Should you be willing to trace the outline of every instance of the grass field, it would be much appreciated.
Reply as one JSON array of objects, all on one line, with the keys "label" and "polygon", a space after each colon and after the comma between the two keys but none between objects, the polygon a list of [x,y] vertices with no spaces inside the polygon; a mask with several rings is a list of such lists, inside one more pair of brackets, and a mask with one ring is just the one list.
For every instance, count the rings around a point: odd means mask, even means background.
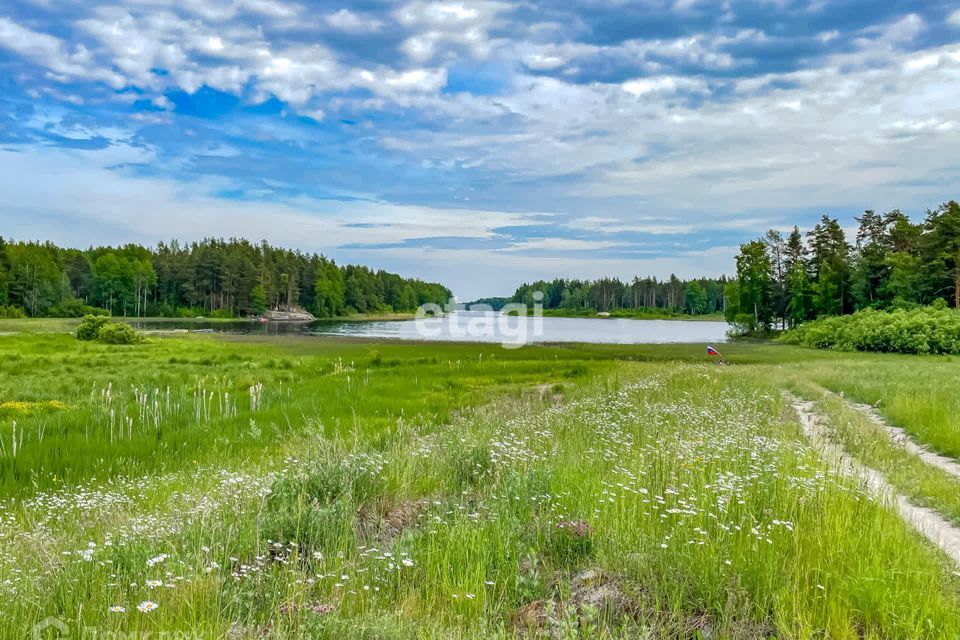
[{"label": "grass field", "polygon": [[[960,633],[960,576],[946,558],[855,482],[830,471],[805,440],[781,396],[782,388],[820,399],[821,386],[879,406],[888,419],[946,454],[956,442],[960,380],[956,359],[835,353],[760,343],[736,343],[723,350],[732,367],[709,365],[702,345],[562,345],[507,350],[485,345],[379,343],[315,338],[183,336],[123,347],[78,342],[64,332],[0,336],[0,638],[28,638],[34,625],[53,617],[70,628],[70,636],[234,638],[957,638]],[[956,482],[917,465],[829,397],[821,405],[834,419],[838,439],[915,501],[960,520]]]}]

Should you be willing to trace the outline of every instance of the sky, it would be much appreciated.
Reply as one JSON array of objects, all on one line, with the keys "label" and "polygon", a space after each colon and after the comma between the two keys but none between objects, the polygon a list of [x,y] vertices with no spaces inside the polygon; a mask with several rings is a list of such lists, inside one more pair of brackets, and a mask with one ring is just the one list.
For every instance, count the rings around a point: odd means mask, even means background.
[{"label": "sky", "polygon": [[916,218],[960,192],[960,1],[873,0],[536,0],[295,2],[291,0],[15,0],[0,8],[0,235],[76,246],[240,236],[324,254],[340,263],[361,263],[447,284],[463,300],[511,293],[518,284],[540,278],[652,275],[690,277],[732,274],[738,245],[772,228],[809,227],[825,212],[850,225],[863,209],[901,209]]}]

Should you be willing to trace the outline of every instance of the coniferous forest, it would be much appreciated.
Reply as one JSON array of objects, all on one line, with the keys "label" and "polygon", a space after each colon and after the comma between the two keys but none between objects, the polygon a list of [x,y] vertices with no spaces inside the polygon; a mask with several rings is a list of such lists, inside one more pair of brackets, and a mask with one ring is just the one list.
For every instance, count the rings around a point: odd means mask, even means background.
[{"label": "coniferous forest", "polygon": [[843,315],[866,309],[907,309],[930,304],[960,308],[960,203],[951,201],[927,212],[923,221],[915,223],[899,210],[882,213],[868,210],[856,218],[855,243],[849,242],[843,226],[836,218],[824,215],[811,231],[805,234],[796,226],[787,237],[775,230],[768,231],[764,237],[741,245],[736,261],[737,278],[726,285],[727,319],[748,330],[795,327],[807,321],[822,317]]},{"label": "coniferous forest", "polygon": [[46,243],[4,241],[0,237],[0,317],[41,316],[73,317],[95,312],[121,316],[189,317],[193,316],[232,317],[256,315],[270,309],[303,308],[322,318],[358,313],[407,312],[426,302],[445,303],[451,294],[446,287],[362,266],[339,266],[326,257],[240,240],[207,239],[196,244],[161,243],[151,248],[133,244],[77,250]]},{"label": "coniferous forest", "polygon": [[519,286],[510,301],[532,305],[534,301],[533,293],[540,292],[544,294],[541,303],[546,310],[559,310],[572,313],[580,311],[598,312],[637,311],[645,310],[694,315],[703,315],[724,311],[724,290],[729,281],[726,277],[714,278],[702,278],[685,281],[672,274],[667,280],[660,280],[654,277],[637,278],[625,283],[618,278],[610,277],[595,280],[555,279],[549,282],[543,280]]}]

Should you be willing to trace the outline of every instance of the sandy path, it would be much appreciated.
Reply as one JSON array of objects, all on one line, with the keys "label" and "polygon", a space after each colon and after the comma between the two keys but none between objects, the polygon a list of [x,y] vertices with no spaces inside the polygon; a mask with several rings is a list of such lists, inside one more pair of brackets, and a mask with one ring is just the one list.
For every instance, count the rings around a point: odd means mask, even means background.
[{"label": "sandy path", "polygon": [[872,495],[895,505],[901,517],[925,537],[944,551],[956,564],[960,567],[960,530],[950,523],[934,510],[915,506],[904,497],[898,494],[879,472],[861,464],[851,457],[840,447],[831,442],[824,425],[825,418],[817,412],[814,403],[788,395],[789,400],[799,417],[804,433],[830,464],[844,473],[862,481]]},{"label": "sandy path", "polygon": [[953,476],[960,478],[960,464],[955,459],[932,452],[918,443],[903,429],[889,424],[875,408],[870,405],[844,400],[845,404],[852,409],[861,413],[877,425],[885,429],[894,444],[915,455],[926,463],[936,467]]}]

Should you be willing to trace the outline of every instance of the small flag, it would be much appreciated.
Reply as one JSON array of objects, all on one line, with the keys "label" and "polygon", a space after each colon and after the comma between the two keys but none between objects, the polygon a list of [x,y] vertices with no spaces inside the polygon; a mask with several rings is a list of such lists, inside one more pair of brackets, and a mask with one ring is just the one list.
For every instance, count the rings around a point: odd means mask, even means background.
[{"label": "small flag", "polygon": [[710,356],[721,356],[721,354],[715,349],[711,346],[707,345],[707,355]]}]

